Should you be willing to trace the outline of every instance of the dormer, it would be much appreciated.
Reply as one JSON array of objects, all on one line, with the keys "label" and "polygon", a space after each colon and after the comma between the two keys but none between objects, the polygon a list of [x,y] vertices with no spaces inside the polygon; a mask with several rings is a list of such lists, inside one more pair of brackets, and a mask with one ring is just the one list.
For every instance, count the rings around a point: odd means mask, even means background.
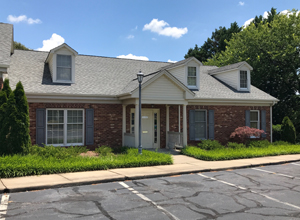
[{"label": "dormer", "polygon": [[226,84],[230,86],[238,91],[251,92],[251,84],[250,71],[254,69],[246,62],[244,61],[242,62],[236,63],[231,65],[220,67],[221,68],[212,69],[208,71],[209,75],[211,75],[215,77]]},{"label": "dormer", "polygon": [[51,50],[50,51],[47,58],[45,62],[48,63],[53,82],[58,83],[75,83],[75,59],[78,54],[76,51],[66,44],[65,43]]},{"label": "dormer", "polygon": [[165,69],[167,70],[179,80],[192,91],[199,90],[200,86],[200,66],[204,66],[203,65],[200,61],[193,57],[189,57],[191,58],[186,59],[170,65],[164,68]]}]

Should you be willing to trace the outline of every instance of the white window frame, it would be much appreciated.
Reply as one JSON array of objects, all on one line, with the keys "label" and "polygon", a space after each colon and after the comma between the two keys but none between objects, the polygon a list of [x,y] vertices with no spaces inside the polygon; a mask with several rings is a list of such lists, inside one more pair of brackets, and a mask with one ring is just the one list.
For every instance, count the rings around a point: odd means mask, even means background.
[{"label": "white window frame", "polygon": [[[72,62],[73,64],[72,59],[72,55],[61,54],[57,54],[56,57],[56,65],[57,63],[56,68],[56,75],[57,81],[64,82],[72,82]],[[61,68],[70,69],[70,75],[71,79],[70,80],[66,80],[58,79],[58,68]],[[67,67],[61,66],[58,65],[58,56],[66,56],[70,57],[71,65],[70,63],[71,67]]]},{"label": "white window frame", "polygon": [[[48,145],[48,142],[47,144],[48,136],[48,121],[47,123],[48,117],[48,110],[63,110],[64,112],[64,143],[62,144],[49,144],[49,145],[56,146],[83,146],[85,142],[85,113],[84,109],[70,108],[47,108],[46,111],[46,145]],[[83,137],[82,141],[84,142],[80,143],[67,143],[67,124],[68,126],[67,119],[67,111],[69,110],[81,110],[83,114],[83,120],[82,124],[83,126],[82,133],[83,131],[82,137]]]},{"label": "white window frame", "polygon": [[[240,70],[239,75],[240,73],[240,78],[239,82],[240,84],[240,88],[241,90],[246,89],[244,90],[248,89],[248,74],[246,70]],[[244,74],[246,74],[246,87],[241,87],[241,76],[242,72]]]},{"label": "white window frame", "polygon": [[[197,138],[196,135],[196,128],[195,130],[195,139],[196,141],[201,140],[207,140],[207,133],[208,135],[207,128],[207,120],[208,122],[207,117],[207,110],[205,109],[195,109],[195,113],[196,114],[197,111],[198,112],[205,112],[205,138]],[[195,127],[196,127],[196,121],[194,121]],[[196,115],[195,114],[195,120],[196,119]]]},{"label": "white window frame", "polygon": [[[242,68],[238,70],[238,90],[241,91],[246,91],[250,92],[250,85],[251,87],[250,78],[250,70],[249,70],[245,68]],[[247,88],[241,88],[241,71],[246,71],[247,73]]]},{"label": "white window frame", "polygon": [[[260,129],[260,111],[258,110],[250,110],[250,128],[253,128],[251,126],[251,122],[257,122],[258,126],[257,125],[257,129]],[[251,121],[251,112],[257,112],[258,116],[258,121]]]},{"label": "white window frame", "polygon": [[[186,75],[185,73],[186,77],[185,78],[186,82],[186,86],[190,89],[199,89],[199,67],[194,65],[187,65],[185,69],[186,69]],[[189,67],[193,67],[196,68],[196,85],[188,85],[188,76],[189,78],[188,73],[188,69]]]},{"label": "white window frame", "polygon": [[[63,51],[59,51],[59,52],[54,54],[52,58],[53,61],[52,65],[53,73],[52,78],[53,76],[53,82],[58,83],[67,83],[74,84],[75,82],[75,56],[70,52]],[[57,55],[64,55],[71,56],[71,80],[58,80],[57,73]]]}]

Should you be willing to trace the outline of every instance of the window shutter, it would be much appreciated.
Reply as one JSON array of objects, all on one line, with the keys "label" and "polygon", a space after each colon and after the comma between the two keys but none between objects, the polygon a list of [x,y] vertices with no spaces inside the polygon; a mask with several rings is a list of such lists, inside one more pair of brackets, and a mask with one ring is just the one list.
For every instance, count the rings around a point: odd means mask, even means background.
[{"label": "window shutter", "polygon": [[266,110],[261,110],[261,129],[264,130],[265,133],[262,134],[262,137],[265,138],[266,138]]},{"label": "window shutter", "polygon": [[43,144],[46,144],[46,109],[36,109],[36,144],[40,146],[43,146]]},{"label": "window shutter", "polygon": [[94,143],[94,109],[86,109],[86,145],[93,145]]},{"label": "window shutter", "polygon": [[191,140],[195,140],[195,110],[189,110],[189,139]]},{"label": "window shutter", "polygon": [[245,115],[246,113],[245,117],[246,125],[244,125],[250,127],[250,110],[246,110]]},{"label": "window shutter", "polygon": [[214,110],[209,110],[209,139],[214,140]]}]

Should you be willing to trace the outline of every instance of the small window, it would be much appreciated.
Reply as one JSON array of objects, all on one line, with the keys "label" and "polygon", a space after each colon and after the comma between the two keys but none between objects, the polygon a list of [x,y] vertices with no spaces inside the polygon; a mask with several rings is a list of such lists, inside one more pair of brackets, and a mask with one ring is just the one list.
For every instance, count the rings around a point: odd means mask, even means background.
[{"label": "small window", "polygon": [[130,122],[131,120],[130,127],[130,133],[134,134],[135,126],[134,127],[135,123],[135,113],[132,112],[131,115],[131,117]]},{"label": "small window", "polygon": [[253,128],[260,129],[259,126],[259,111],[250,111],[250,127]]},{"label": "small window", "polygon": [[240,88],[243,89],[247,89],[248,87],[247,72],[248,71],[240,71]]},{"label": "small window", "polygon": [[47,110],[47,145],[54,145],[58,146],[60,145],[64,146],[77,145],[83,145],[83,110]]},{"label": "small window", "polygon": [[188,86],[195,86],[197,85],[196,80],[197,82],[196,67],[188,67],[188,73],[187,80]]},{"label": "small window", "polygon": [[69,55],[57,55],[57,80],[62,81],[72,81],[72,57]]},{"label": "small window", "polygon": [[206,139],[206,111],[200,111],[196,110],[195,113],[195,139],[197,140]]}]

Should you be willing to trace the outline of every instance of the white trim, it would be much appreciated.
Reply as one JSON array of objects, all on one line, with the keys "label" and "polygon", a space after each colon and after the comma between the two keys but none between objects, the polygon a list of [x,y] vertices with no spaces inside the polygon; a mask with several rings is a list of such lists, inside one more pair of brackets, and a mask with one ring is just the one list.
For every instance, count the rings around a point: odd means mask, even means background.
[{"label": "white trim", "polygon": [[[200,70],[199,66],[186,64],[185,71],[185,85],[186,85],[188,89],[195,89],[199,90],[200,78]],[[190,85],[188,85],[188,68],[191,67],[195,67],[196,69],[196,86]]]},{"label": "white trim", "polygon": [[162,69],[168,70],[172,70],[172,69],[186,65],[187,63],[193,60],[199,64],[201,66],[203,66],[203,63],[199,61],[199,60],[194,57],[191,57],[193,58],[188,61],[186,61],[179,65],[174,66],[167,68],[162,67],[164,68]]},{"label": "white trim", "polygon": [[[64,124],[63,122],[64,128],[64,143],[62,144],[49,144],[49,145],[56,146],[83,146],[85,142],[85,110],[80,108],[47,108],[46,111],[46,139],[45,141],[47,146],[48,144],[47,141],[47,135],[48,121],[47,123],[48,115],[48,110],[63,110],[64,112]],[[81,143],[67,143],[67,124],[68,126],[67,119],[67,111],[70,110],[82,110],[83,114],[83,120],[82,124],[83,128],[83,134],[82,138],[83,142]]]},{"label": "white trim", "polygon": [[[205,109],[195,109],[195,113],[197,111],[204,111],[205,113],[205,138],[196,138],[196,131],[195,134],[195,141],[203,140],[207,140],[208,139],[207,122],[208,122],[207,117],[207,110]],[[194,123],[196,123],[195,120]]]},{"label": "white trim", "polygon": [[[237,84],[238,91],[247,91],[251,92],[250,75],[251,77],[250,72],[250,70],[243,69],[239,69],[238,72],[238,86]],[[246,71],[247,73],[247,88],[242,88],[240,87],[241,85],[240,79],[241,71]]]},{"label": "white trim", "polygon": [[255,121],[251,121],[251,112],[257,112],[258,114],[258,119],[257,123],[258,123],[257,129],[260,129],[260,110],[250,110],[250,128],[251,126],[251,122],[257,122]]}]

